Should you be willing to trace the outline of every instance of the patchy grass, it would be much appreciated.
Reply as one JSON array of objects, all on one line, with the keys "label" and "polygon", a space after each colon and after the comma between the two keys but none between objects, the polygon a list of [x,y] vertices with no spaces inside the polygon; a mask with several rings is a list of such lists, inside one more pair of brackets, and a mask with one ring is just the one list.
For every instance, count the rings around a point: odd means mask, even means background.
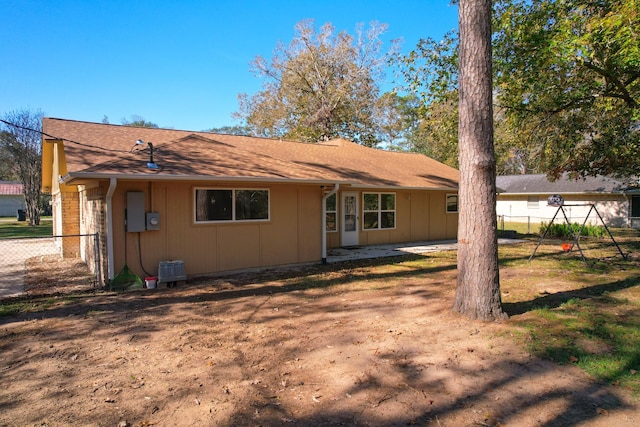
[{"label": "patchy grass", "polygon": [[498,221],[498,230],[511,230],[516,231],[517,234],[521,236],[533,235],[538,236],[540,231],[541,223],[536,221],[533,221],[529,223],[523,222],[512,222],[504,221],[506,222]]},{"label": "patchy grass", "polygon": [[522,321],[517,322],[529,332],[527,347],[532,354],[563,364],[576,364],[597,379],[632,390],[636,396],[640,396],[640,304],[637,299],[633,302],[627,298],[620,298],[604,295],[589,300],[583,299],[572,299],[555,309],[545,308],[539,309]]},{"label": "patchy grass", "polygon": [[0,302],[0,317],[16,315],[20,313],[26,313],[40,311],[48,308],[61,302],[62,298],[52,297],[45,297],[43,298],[17,298],[1,301]]},{"label": "patchy grass", "polygon": [[[504,324],[510,331],[509,335],[532,354],[558,363],[578,366],[598,380],[627,389],[640,397],[640,234],[635,230],[613,230],[619,245],[626,258],[622,257],[612,239],[585,239],[580,243],[587,264],[577,250],[563,251],[558,240],[545,240],[538,249],[534,258],[530,259],[538,240],[534,237],[521,244],[500,246],[500,270],[503,305],[511,320]],[[301,299],[312,301],[324,295],[338,295],[355,302],[363,295],[372,291],[423,286],[427,284],[442,284],[449,298],[455,286],[456,252],[448,251],[421,256],[413,255],[329,266],[308,267],[259,273],[258,281],[256,274],[233,276],[233,284],[220,285],[219,291],[233,291],[237,286],[263,288],[259,283],[266,279],[279,282],[278,288],[262,290],[281,293],[305,291]],[[80,298],[42,296],[21,301],[0,301],[0,315],[42,311],[56,304],[83,304],[91,307],[92,296],[86,294]]]},{"label": "patchy grass", "polygon": [[583,369],[596,379],[631,390],[634,395],[640,396],[640,271],[637,232],[615,231],[616,240],[627,259],[623,259],[614,243],[608,238],[586,240],[581,245],[587,264],[577,251],[563,252],[558,241],[545,241],[530,262],[531,245],[521,245],[517,248],[501,247],[501,286],[505,309],[511,316],[511,322],[526,331],[517,338],[533,355],[552,360],[561,364],[574,364]]},{"label": "patchy grass", "polygon": [[50,217],[42,218],[40,224],[36,226],[30,226],[27,221],[4,220],[0,221],[0,239],[9,238],[43,237],[52,236],[52,221]]}]

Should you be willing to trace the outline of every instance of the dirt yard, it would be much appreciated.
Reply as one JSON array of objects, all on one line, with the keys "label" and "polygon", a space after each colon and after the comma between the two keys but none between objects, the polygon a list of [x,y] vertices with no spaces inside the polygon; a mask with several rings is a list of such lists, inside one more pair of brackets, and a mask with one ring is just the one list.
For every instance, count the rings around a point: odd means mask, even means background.
[{"label": "dirt yard", "polygon": [[104,293],[58,299],[45,308],[28,314],[0,317],[0,382],[0,425],[15,426],[373,426],[427,425],[432,426],[640,426],[639,404],[621,389],[593,382],[576,366],[562,366],[530,356],[513,339],[515,328],[511,321],[488,323],[469,321],[449,311],[454,297],[455,268],[413,263],[410,256],[392,261],[362,261],[329,268],[320,267],[193,281],[175,288],[138,291],[121,294]]}]

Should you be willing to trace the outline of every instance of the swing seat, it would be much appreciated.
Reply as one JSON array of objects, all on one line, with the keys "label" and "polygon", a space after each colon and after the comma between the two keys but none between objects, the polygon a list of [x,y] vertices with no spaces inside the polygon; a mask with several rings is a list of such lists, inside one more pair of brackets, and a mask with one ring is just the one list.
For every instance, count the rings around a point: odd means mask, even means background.
[{"label": "swing seat", "polygon": [[568,252],[572,250],[574,244],[572,243],[562,243],[561,246],[563,251]]}]

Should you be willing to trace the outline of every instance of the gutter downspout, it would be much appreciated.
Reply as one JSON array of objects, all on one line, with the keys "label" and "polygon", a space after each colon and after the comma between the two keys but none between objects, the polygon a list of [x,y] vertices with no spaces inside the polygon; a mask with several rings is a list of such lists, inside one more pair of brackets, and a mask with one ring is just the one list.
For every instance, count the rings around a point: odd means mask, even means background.
[{"label": "gutter downspout", "polygon": [[[331,195],[336,194],[339,188],[339,184],[337,182],[331,191],[324,193],[322,201],[322,231],[321,235],[322,237],[321,241],[322,251],[322,263],[323,265],[327,264],[327,256],[326,221],[326,201]],[[324,186],[323,189],[324,192]]]},{"label": "gutter downspout", "polygon": [[107,250],[108,276],[109,280],[113,279],[115,275],[114,268],[113,232],[113,218],[112,197],[115,191],[117,184],[117,178],[111,178],[109,188],[106,195],[106,206]]}]

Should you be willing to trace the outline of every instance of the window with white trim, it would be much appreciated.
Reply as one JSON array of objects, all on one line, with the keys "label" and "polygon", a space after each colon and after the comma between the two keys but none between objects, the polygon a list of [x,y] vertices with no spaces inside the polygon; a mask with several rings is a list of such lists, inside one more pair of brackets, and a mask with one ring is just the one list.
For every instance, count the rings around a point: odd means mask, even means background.
[{"label": "window with white trim", "polygon": [[446,213],[457,213],[458,211],[458,195],[456,194],[447,194],[446,197]]},{"label": "window with white trim", "polygon": [[388,229],[395,228],[396,224],[395,220],[396,212],[395,193],[363,193],[363,230]]},{"label": "window with white trim", "polygon": [[334,194],[330,195],[326,200],[326,232],[337,232],[337,196],[335,192]]},{"label": "window with white trim", "polygon": [[255,221],[265,221],[269,220],[269,190],[263,189],[221,189],[195,188],[195,223],[210,222]]},{"label": "window with white trim", "polygon": [[539,209],[539,196],[528,196],[527,201],[527,208],[532,209]]}]

